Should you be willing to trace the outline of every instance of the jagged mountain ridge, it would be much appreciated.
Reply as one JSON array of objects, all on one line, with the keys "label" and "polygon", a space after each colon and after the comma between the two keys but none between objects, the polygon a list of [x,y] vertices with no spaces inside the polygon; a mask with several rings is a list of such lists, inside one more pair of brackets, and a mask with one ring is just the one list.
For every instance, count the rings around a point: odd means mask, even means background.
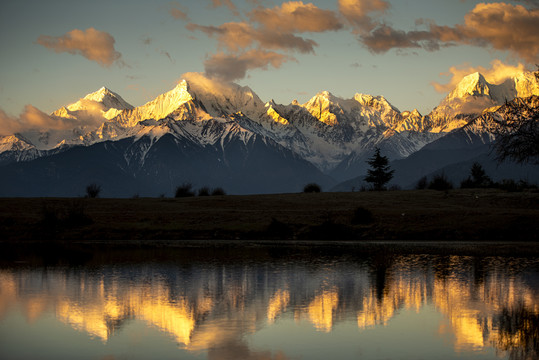
[{"label": "jagged mountain ridge", "polygon": [[[363,138],[380,138],[384,131],[395,125],[403,123],[403,118],[398,110],[383,98],[357,94],[353,99],[346,100],[335,97],[327,92],[322,92],[303,105],[293,103],[289,105],[264,104],[250,88],[231,84],[222,84],[198,74],[187,74],[186,78],[170,91],[139,107],[133,108],[117,95],[104,88],[71,105],[54,112],[52,116],[76,117],[77,113],[88,112],[91,105],[99,109],[100,115],[107,119],[96,129],[84,133],[84,129],[78,129],[72,133],[65,133],[65,139],[56,142],[55,146],[90,145],[100,141],[117,140],[150,131],[145,127],[155,126],[150,122],[172,117],[175,121],[195,120],[199,121],[239,114],[252,120],[250,130],[270,138],[297,153],[323,170],[331,170],[345,157],[363,143]],[[101,104],[108,97],[100,94],[104,92],[119,100]],[[41,150],[50,150],[53,140],[47,142],[47,146],[35,146]],[[30,142],[44,144],[35,134]],[[38,134],[40,138],[50,137],[51,132]]]},{"label": "jagged mountain ridge", "polygon": [[[349,99],[339,98],[326,91],[319,93],[302,105],[295,101],[288,105],[280,105],[272,101],[265,103],[248,87],[219,83],[200,74],[188,74],[172,90],[141,106],[133,107],[112,91],[104,88],[54,113],[50,116],[69,116],[76,120],[79,115],[94,112],[104,120],[98,127],[93,129],[83,126],[70,130],[6,137],[0,139],[0,164],[31,160],[38,157],[55,154],[76,146],[90,146],[101,142],[125,140],[144,143],[144,147],[124,154],[128,163],[146,164],[146,157],[160,138],[169,135],[176,139],[187,139],[192,143],[202,146],[218,147],[225,142],[238,141],[246,146],[253,137],[260,137],[265,142],[272,141],[337,179],[343,180],[364,172],[366,159],[377,145],[392,160],[405,158],[428,144],[444,136],[446,132],[467,123],[469,118],[461,114],[436,120],[433,113],[423,117],[417,110],[401,112],[382,96],[358,94]],[[481,74],[466,77],[435,111],[441,111],[443,104],[455,104],[456,99],[462,103],[484,98],[499,100],[501,94],[512,94],[508,89],[513,89],[516,95],[539,92],[536,79],[531,72],[507,81],[500,85],[489,85]],[[41,147],[34,145],[37,137]]]},{"label": "jagged mountain ridge", "polygon": [[500,84],[493,84],[488,82],[482,74],[476,72],[465,77],[461,80],[454,90],[453,89],[427,117],[427,122],[434,131],[450,131],[461,127],[465,125],[487,108],[495,108],[515,98],[526,98],[535,95],[539,95],[539,81],[537,76],[537,72],[523,72],[505,80]]},{"label": "jagged mountain ridge", "polygon": [[[228,193],[236,194],[267,193],[300,191],[305,182],[315,181],[327,189],[335,183],[331,178],[323,174],[314,166],[272,140],[242,128],[235,119],[217,119],[176,121],[167,117],[152,126],[143,127],[146,133],[113,141],[98,142],[89,146],[75,146],[65,151],[26,162],[12,163],[3,167],[4,176],[0,177],[0,196],[80,196],[85,186],[92,181],[103,186],[103,197],[117,197],[173,195],[175,187],[184,183],[190,183],[196,188],[204,186],[225,188]],[[212,134],[211,140],[204,144],[199,141],[200,133]]]},{"label": "jagged mountain ridge", "polygon": [[[467,124],[428,144],[418,151],[403,159],[395,160],[390,164],[395,173],[392,183],[407,188],[413,188],[419,179],[424,176],[431,180],[434,175],[442,173],[456,186],[467,176],[473,163],[478,162],[482,165],[494,181],[500,181],[504,179],[525,180],[532,183],[539,180],[539,164],[519,164],[509,161],[498,163],[496,156],[491,146],[496,139],[496,129],[505,122],[510,120],[517,114],[525,119],[536,119],[539,112],[539,96],[534,95],[526,98],[516,98],[496,108],[485,111]],[[365,185],[362,175],[339,184],[332,190],[339,191],[349,191],[353,188],[358,189]]]}]

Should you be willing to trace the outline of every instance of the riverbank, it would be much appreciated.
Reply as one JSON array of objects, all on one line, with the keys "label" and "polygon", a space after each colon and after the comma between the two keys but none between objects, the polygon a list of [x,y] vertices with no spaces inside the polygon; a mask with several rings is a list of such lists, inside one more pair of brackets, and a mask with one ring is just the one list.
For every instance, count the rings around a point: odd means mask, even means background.
[{"label": "riverbank", "polygon": [[442,192],[430,190],[375,192],[293,194],[197,197],[173,199],[167,198],[106,199],[26,198],[0,198],[0,236],[4,241],[53,240],[57,241],[182,240],[438,240],[468,240],[539,241],[539,193],[533,192],[508,193],[497,190],[465,190]]}]

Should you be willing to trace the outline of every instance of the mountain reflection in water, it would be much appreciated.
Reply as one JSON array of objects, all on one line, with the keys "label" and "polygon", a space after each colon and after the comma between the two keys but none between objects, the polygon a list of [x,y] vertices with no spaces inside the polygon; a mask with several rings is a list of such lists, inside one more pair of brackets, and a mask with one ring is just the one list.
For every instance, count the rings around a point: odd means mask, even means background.
[{"label": "mountain reflection in water", "polygon": [[[403,311],[418,313],[433,308],[440,316],[437,336],[448,338],[453,356],[466,358],[489,349],[498,356],[514,359],[533,359],[539,357],[539,275],[536,259],[485,258],[425,255],[400,255],[381,258],[346,260],[300,260],[292,262],[265,261],[236,264],[215,262],[179,263],[150,263],[131,265],[103,265],[98,267],[17,269],[11,268],[0,270],[0,339],[10,331],[5,322],[15,310],[22,313],[30,327],[44,317],[52,315],[60,322],[106,345],[134,320],[141,321],[176,341],[178,350],[213,359],[243,358],[250,359],[287,359],[291,355],[277,345],[273,350],[251,348],[248,339],[264,329],[287,323],[308,325],[314,333],[330,333],[341,324],[354,324],[358,338],[369,329],[385,327]],[[411,329],[422,325],[410,323]],[[317,335],[316,341],[325,341]]]}]

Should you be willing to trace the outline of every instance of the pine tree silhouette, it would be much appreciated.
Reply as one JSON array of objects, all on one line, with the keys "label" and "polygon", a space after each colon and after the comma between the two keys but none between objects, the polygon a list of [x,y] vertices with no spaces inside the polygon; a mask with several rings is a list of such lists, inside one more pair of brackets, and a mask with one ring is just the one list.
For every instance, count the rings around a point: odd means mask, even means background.
[{"label": "pine tree silhouette", "polygon": [[393,177],[394,170],[390,170],[388,157],[380,155],[380,149],[376,147],[373,157],[366,162],[370,165],[371,169],[368,170],[367,175],[364,179],[367,183],[372,183],[374,191],[379,191],[386,190],[385,186]]}]

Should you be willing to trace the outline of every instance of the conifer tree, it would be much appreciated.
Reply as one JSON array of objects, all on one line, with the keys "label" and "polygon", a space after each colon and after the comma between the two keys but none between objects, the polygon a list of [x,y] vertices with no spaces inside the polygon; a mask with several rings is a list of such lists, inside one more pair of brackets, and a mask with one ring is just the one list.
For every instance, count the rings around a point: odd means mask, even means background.
[{"label": "conifer tree", "polygon": [[371,169],[368,170],[367,175],[364,179],[367,182],[372,184],[375,191],[379,191],[386,190],[385,186],[393,177],[394,170],[390,170],[388,157],[380,155],[380,149],[376,148],[373,156],[366,162],[370,165]]}]

